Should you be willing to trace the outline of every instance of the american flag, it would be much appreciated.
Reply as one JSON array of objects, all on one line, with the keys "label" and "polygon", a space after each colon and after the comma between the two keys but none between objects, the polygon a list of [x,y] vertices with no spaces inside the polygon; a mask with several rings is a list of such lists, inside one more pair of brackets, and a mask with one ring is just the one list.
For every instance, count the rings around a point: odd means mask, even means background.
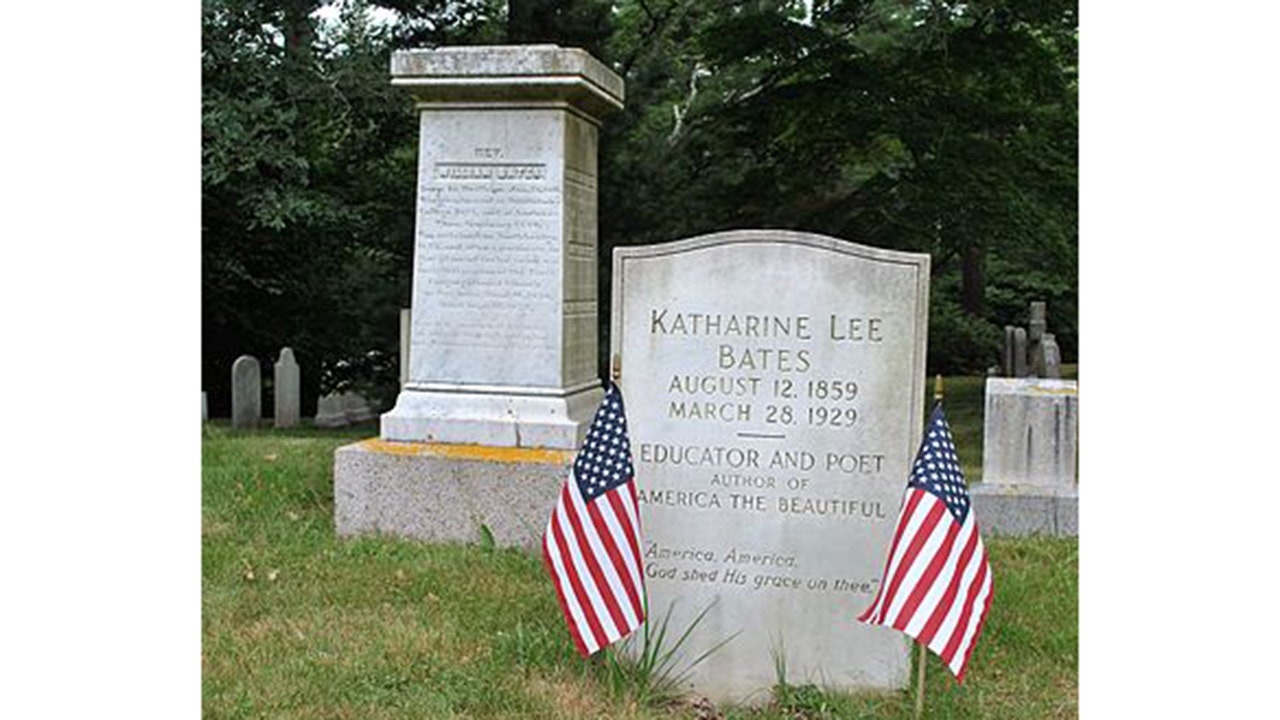
[{"label": "american flag", "polygon": [[980,634],[993,595],[991,572],[958,461],[952,436],[939,402],[935,408],[910,476],[905,498],[877,596],[871,607],[856,619],[863,623],[894,627],[923,644],[940,657],[959,681],[963,682],[969,658]]},{"label": "american flag", "polygon": [[633,467],[621,394],[616,385],[611,386],[597,411],[543,535],[543,557],[556,589],[558,599],[578,651],[585,657],[636,630],[644,620],[638,511]]}]

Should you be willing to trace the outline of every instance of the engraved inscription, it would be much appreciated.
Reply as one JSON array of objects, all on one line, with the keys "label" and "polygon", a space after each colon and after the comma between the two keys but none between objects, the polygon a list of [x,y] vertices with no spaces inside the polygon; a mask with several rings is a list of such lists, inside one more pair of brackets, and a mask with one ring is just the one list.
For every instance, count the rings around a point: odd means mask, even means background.
[{"label": "engraved inscription", "polygon": [[553,348],[554,340],[543,326],[529,324],[524,317],[541,310],[556,313],[555,280],[559,270],[559,243],[560,191],[553,185],[521,185],[486,182],[472,184],[440,182],[427,185],[418,204],[424,211],[427,251],[419,261],[420,279],[429,290],[428,300],[435,310],[431,320],[416,329],[427,333],[433,346],[499,347],[514,343],[519,347]]}]

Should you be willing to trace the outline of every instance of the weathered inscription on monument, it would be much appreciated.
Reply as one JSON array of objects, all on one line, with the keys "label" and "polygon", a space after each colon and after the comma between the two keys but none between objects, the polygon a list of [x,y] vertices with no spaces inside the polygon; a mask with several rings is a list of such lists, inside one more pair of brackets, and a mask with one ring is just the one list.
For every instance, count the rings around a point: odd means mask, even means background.
[{"label": "weathered inscription on monument", "polygon": [[[414,291],[424,310],[414,318],[413,336],[425,352],[411,361],[424,369],[415,376],[427,378],[430,366],[434,380],[530,383],[528,376],[503,378],[515,366],[497,350],[515,346],[536,357],[536,367],[555,367],[559,349],[561,242],[562,195],[558,156],[560,139],[552,132],[516,133],[509,118],[489,111],[453,112],[446,119],[424,113],[418,210],[419,238],[425,249],[418,261]],[[461,124],[467,128],[465,135],[432,123]],[[532,379],[534,384],[554,385],[558,377]]]},{"label": "weathered inscription on monument", "polygon": [[650,247],[618,249],[614,258],[613,352],[620,353],[639,495],[650,618],[660,620],[671,607],[671,626],[681,633],[705,607],[711,608],[690,639],[686,659],[732,637],[692,673],[693,690],[719,700],[763,701],[776,678],[775,657],[785,656],[789,680],[841,687],[900,687],[909,667],[905,640],[893,631],[859,625],[853,619],[875,596],[922,419],[928,273],[928,256],[883,251],[816,235],[775,231],[737,231]]}]

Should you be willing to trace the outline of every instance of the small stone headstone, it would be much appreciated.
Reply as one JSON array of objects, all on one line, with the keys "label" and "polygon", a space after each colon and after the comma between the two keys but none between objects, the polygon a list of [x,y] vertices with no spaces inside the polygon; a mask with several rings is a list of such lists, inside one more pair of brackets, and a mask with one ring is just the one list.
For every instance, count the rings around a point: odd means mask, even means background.
[{"label": "small stone headstone", "polygon": [[1027,338],[1028,334],[1025,328],[1015,327],[1013,331],[1012,354],[1013,369],[1012,376],[1020,378],[1028,376],[1029,372],[1027,360]]},{"label": "small stone headstone", "polygon": [[314,423],[317,427],[341,427],[349,424],[346,409],[346,400],[345,393],[338,393],[334,392],[319,398],[317,405],[317,412]]},{"label": "small stone headstone", "polygon": [[1059,379],[1061,376],[1061,356],[1059,347],[1053,334],[1046,333],[1042,342],[1042,361],[1044,369],[1043,373],[1043,377],[1050,379]]},{"label": "small stone headstone", "polygon": [[238,357],[232,367],[232,428],[257,428],[261,416],[261,375],[259,362],[256,358],[247,355]]},{"label": "small stone headstone", "polygon": [[298,425],[300,416],[300,371],[291,348],[284,347],[274,367],[274,411],[276,428],[290,428]]},{"label": "small stone headstone", "polygon": [[209,420],[208,413],[207,392],[202,391],[202,422]]},{"label": "small stone headstone", "polygon": [[1028,341],[1033,344],[1041,342],[1045,334],[1047,328],[1046,315],[1046,303],[1043,301],[1034,301],[1030,303],[1030,317],[1028,325]]},{"label": "small stone headstone", "polygon": [[1014,336],[1015,326],[1004,326],[1004,339],[1001,369],[1000,374],[1005,377],[1009,377],[1013,376],[1015,370],[1014,353]]},{"label": "small stone headstone", "polygon": [[349,423],[357,423],[369,420],[377,416],[377,414],[368,400],[358,393],[352,392],[344,393],[343,404],[344,412]]}]

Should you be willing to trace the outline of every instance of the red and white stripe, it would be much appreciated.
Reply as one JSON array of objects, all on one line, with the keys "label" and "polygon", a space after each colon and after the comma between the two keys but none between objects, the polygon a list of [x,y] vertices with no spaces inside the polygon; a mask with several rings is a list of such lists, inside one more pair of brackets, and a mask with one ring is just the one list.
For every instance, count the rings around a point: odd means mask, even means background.
[{"label": "red and white stripe", "polygon": [[943,660],[959,681],[963,681],[968,660],[979,635],[990,604],[992,580],[986,553],[972,511],[968,512],[962,525],[957,523],[942,501],[923,489],[913,487],[908,489],[877,596],[870,608],[856,619],[863,622],[895,628],[923,643]]},{"label": "red and white stripe", "polygon": [[644,622],[642,571],[636,494],[633,481],[623,484],[587,503],[579,492],[577,480],[571,475],[564,486],[543,538],[543,555],[576,646],[585,658],[636,629]]}]

